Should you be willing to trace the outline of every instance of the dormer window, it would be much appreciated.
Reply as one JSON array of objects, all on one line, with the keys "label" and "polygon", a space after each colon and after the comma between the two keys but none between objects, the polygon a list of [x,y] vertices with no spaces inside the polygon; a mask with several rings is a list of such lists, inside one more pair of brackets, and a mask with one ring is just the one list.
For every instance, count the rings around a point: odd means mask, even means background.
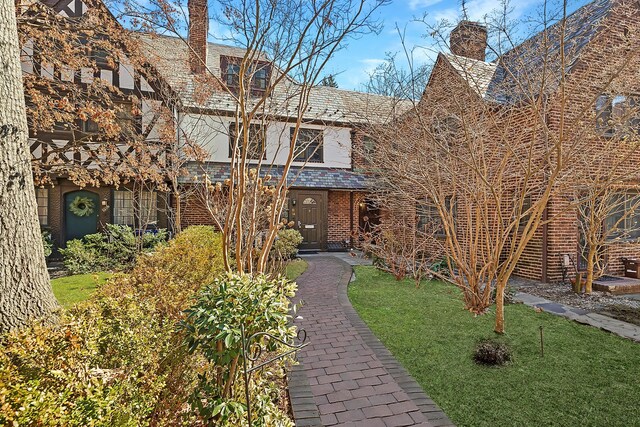
[{"label": "dormer window", "polygon": [[[251,93],[255,93],[260,94],[266,90],[270,74],[270,64],[266,62],[255,62],[251,68],[246,71],[245,84],[250,79],[249,85]],[[221,56],[221,64],[222,78],[229,89],[236,89],[239,87],[240,69],[242,58],[235,57]]]}]

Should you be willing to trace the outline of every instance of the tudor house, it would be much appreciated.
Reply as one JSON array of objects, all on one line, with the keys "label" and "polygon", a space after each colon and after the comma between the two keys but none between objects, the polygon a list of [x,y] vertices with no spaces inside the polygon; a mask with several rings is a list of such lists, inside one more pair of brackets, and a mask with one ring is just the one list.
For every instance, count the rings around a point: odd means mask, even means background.
[{"label": "tudor house", "polygon": [[[363,174],[358,173],[353,154],[354,144],[368,141],[361,129],[372,122],[381,123],[392,117],[403,104],[392,98],[322,86],[311,88],[308,105],[303,115],[296,144],[296,155],[288,178],[291,184],[288,205],[283,214],[303,236],[302,250],[342,250],[350,247],[352,238],[367,217],[369,207],[366,200],[367,180]],[[248,52],[244,49],[208,42],[207,2],[191,0],[189,4],[190,25],[189,46],[177,37],[143,35],[142,40],[147,46],[147,56],[180,99],[180,107],[177,113],[178,137],[191,139],[208,152],[206,161],[187,165],[190,174],[181,181],[184,186],[196,184],[205,175],[213,182],[222,182],[229,177],[233,142],[236,132],[236,101],[225,89],[211,90],[203,95],[198,88],[200,82],[212,73],[231,90],[238,85],[239,64]],[[288,76],[275,86],[268,100],[268,120],[258,116],[250,125],[249,133],[257,149],[249,157],[253,163],[261,162],[261,169],[273,176],[281,176],[298,116],[298,106],[294,100],[301,84]],[[251,82],[251,93],[260,97],[269,83],[280,70],[265,57],[257,55],[254,61],[256,69]],[[181,211],[182,226],[213,223],[199,197],[184,197]]]},{"label": "tudor house", "polygon": [[[206,150],[206,159],[180,164],[180,185],[184,188],[192,187],[205,172],[212,181],[222,181],[230,175],[230,141],[235,131],[234,112],[236,108],[234,99],[221,89],[205,96],[198,92],[198,82],[206,76],[206,68],[194,56],[205,58],[208,70],[216,74],[229,88],[238,82],[237,60],[246,54],[246,50],[207,42],[208,26],[206,1],[190,1],[190,22],[189,46],[180,38],[142,34],[132,35],[136,42],[141,42],[142,61],[128,61],[126,47],[116,55],[96,49],[87,49],[93,59],[92,66],[76,70],[62,69],[40,64],[38,47],[27,41],[22,48],[23,73],[40,79],[70,83],[86,89],[96,82],[116,87],[118,105],[134,100],[134,105],[116,112],[118,123],[127,122],[138,139],[142,137],[147,147],[162,146],[161,129],[170,121],[176,146],[184,146],[184,139]],[[33,130],[30,141],[36,174],[46,172],[49,180],[36,190],[41,227],[51,230],[56,244],[62,246],[66,241],[96,232],[109,223],[127,225],[136,229],[152,227],[172,228],[176,203],[171,193],[159,191],[160,185],[144,185],[153,173],[135,174],[135,161],[141,155],[127,143],[126,135],[110,145],[109,157],[102,148],[101,124],[87,117],[69,124],[57,123],[50,129]],[[304,237],[302,248],[317,250],[340,250],[350,246],[352,237],[370,214],[366,198],[367,180],[355,170],[352,152],[354,143],[366,143],[367,137],[359,130],[370,123],[380,123],[397,113],[400,104],[391,98],[328,87],[313,87],[298,138],[306,146],[295,160],[291,174],[293,180],[286,215]],[[295,105],[290,104],[264,126],[252,122],[250,132],[260,139],[264,154],[263,162],[270,164],[270,174],[278,174],[286,158],[286,149],[296,117]],[[198,197],[183,197],[181,203],[181,226],[211,224],[212,220]],[[82,20],[90,8],[82,0],[46,0],[46,5],[68,20]],[[264,91],[268,81],[278,70],[264,57],[255,62],[259,69],[252,81],[252,91]],[[117,184],[100,182],[100,178],[78,183],[78,176],[108,168],[112,177],[133,164],[134,173],[127,171]],[[288,97],[287,89],[296,89],[296,81],[288,77],[280,90],[274,91],[273,98]],[[161,148],[146,155],[149,164],[163,164]],[[115,27],[119,25],[102,2],[96,1],[91,8],[100,8]],[[89,202],[90,209],[78,215],[78,202]],[[159,114],[161,110],[171,112],[168,118]],[[118,60],[105,60],[110,56]]]},{"label": "tudor house", "polygon": [[[27,91],[27,106],[30,128],[30,146],[36,178],[42,184],[36,188],[38,212],[41,227],[50,231],[56,246],[63,246],[66,241],[96,232],[109,223],[126,225],[136,228],[168,227],[165,193],[157,192],[158,185],[134,184],[137,175],[144,176],[140,183],[151,176],[160,174],[163,154],[160,132],[165,118],[160,116],[161,107],[166,105],[162,100],[159,81],[150,67],[133,64],[126,46],[119,40],[109,44],[102,41],[94,45],[83,35],[74,41],[81,44],[89,60],[80,69],[72,69],[64,64],[55,64],[55,51],[45,54],[37,42],[29,38],[22,41],[21,62],[26,85],[34,82],[35,90]],[[55,15],[58,24],[68,23],[71,28],[97,16],[107,20],[102,29],[107,28],[124,31],[101,1],[86,3],[81,0],[46,0],[42,3],[22,2],[19,14],[38,13],[42,16]],[[78,112],[72,120],[56,120],[55,106],[51,108],[53,119],[49,126],[33,125],[39,101],[59,106],[69,102],[71,110]],[[108,124],[119,128],[107,135],[103,127],[108,125],[99,115],[110,113],[100,109],[101,105],[115,115]],[[38,91],[50,94],[38,100]],[[135,148],[133,140],[146,149]],[[107,45],[119,51],[105,51]],[[98,12],[87,18],[89,10]],[[108,97],[109,102],[104,102],[99,97]],[[156,183],[164,181],[156,176]]]},{"label": "tudor house", "polygon": [[[628,117],[615,127],[606,124],[616,117],[623,117],[629,106],[633,107],[640,92],[640,78],[637,58],[615,79],[615,85],[609,85],[611,70],[628,52],[640,50],[640,2],[625,0],[594,0],[567,17],[563,27],[567,30],[560,33],[562,22],[548,28],[491,61],[486,61],[487,39],[487,28],[478,23],[463,21],[452,31],[450,41],[451,53],[439,53],[424,94],[457,82],[475,97],[498,111],[511,109],[519,115],[526,111],[526,104],[533,97],[519,96],[518,89],[526,85],[546,85],[540,95],[551,103],[548,108],[548,132],[559,132],[560,124],[558,118],[563,108],[567,118],[577,117],[581,109],[588,109],[587,120],[579,123],[582,128],[573,130],[587,138],[586,143],[601,146],[608,141],[619,141],[624,144],[624,138],[614,139],[620,131],[640,132],[637,117]],[[543,218],[554,218],[548,224],[540,226],[526,248],[513,275],[545,282],[559,282],[585,267],[583,250],[581,244],[580,214],[564,193],[555,193],[548,202]],[[623,258],[640,258],[640,244],[638,240],[638,214],[629,211],[624,221],[617,223],[616,230],[628,231],[626,239],[613,239],[603,246],[601,255],[607,264],[606,274],[624,276]],[[562,45],[567,66],[565,103],[559,102],[559,83],[550,79],[546,83],[543,76],[550,77],[551,71],[542,68],[547,64],[540,56],[544,54],[551,58],[561,58]],[[612,227],[623,214],[621,210],[634,209],[639,191],[622,188],[618,196],[625,200],[624,206],[613,211],[602,227]],[[635,153],[626,163],[616,166],[629,171],[625,178],[637,184],[639,155]],[[509,128],[514,139],[527,132],[527,117],[521,120],[521,128]],[[422,221],[439,221],[437,211],[424,211]],[[608,159],[604,157],[595,162],[606,162],[591,167],[599,170],[606,169]],[[458,213],[456,228],[465,227],[464,218]],[[560,44],[558,34],[564,34],[564,44]]]}]

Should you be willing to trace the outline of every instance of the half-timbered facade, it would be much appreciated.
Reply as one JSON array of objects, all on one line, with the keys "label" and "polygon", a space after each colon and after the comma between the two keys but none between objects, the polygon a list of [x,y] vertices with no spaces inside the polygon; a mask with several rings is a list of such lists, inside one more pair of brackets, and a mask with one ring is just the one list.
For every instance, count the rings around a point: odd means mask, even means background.
[{"label": "half-timbered facade", "polygon": [[[172,118],[167,89],[136,51],[135,45],[122,38],[110,39],[108,34],[127,34],[102,3],[77,0],[45,0],[44,3],[21,3],[19,10],[19,21],[27,24],[30,19],[50,20],[52,31],[68,24],[67,32],[51,35],[26,30],[20,32],[22,47],[22,64],[30,128],[30,144],[37,187],[38,212],[41,226],[51,231],[56,245],[95,232],[108,222],[138,228],[168,227],[168,201],[165,191],[169,158],[167,153],[172,147]],[[90,207],[81,215],[76,214],[78,202]],[[76,57],[83,53],[87,58]]]},{"label": "half-timbered facade", "polygon": [[[294,129],[299,127],[295,158],[288,178],[292,184],[285,216],[304,237],[302,249],[321,250],[338,250],[350,247],[352,238],[366,214],[365,203],[368,183],[354,165],[354,146],[362,137],[358,131],[359,127],[386,121],[406,105],[388,97],[321,86],[311,88],[300,125],[296,124],[298,116],[298,100],[302,86],[290,77],[277,84],[269,96],[265,109],[250,125],[249,133],[255,146],[255,153],[249,153],[249,163],[262,163],[262,170],[273,176],[280,176],[288,155]],[[188,2],[191,17],[189,46],[179,37],[142,35],[150,60],[180,98],[180,108],[176,115],[180,137],[194,141],[208,153],[205,162],[188,164],[189,174],[182,182],[188,186],[205,174],[212,182],[222,182],[229,177],[233,143],[237,131],[236,100],[230,93],[238,83],[239,64],[248,53],[245,49],[207,42],[207,22],[198,19],[207,16],[206,2]],[[266,58],[256,55],[250,91],[259,97],[279,69]],[[184,199],[181,211],[183,225],[212,223],[207,212],[198,197]],[[215,84],[209,84],[203,92],[201,81],[211,77],[226,87],[215,88]],[[198,61],[205,57],[206,67]]]}]

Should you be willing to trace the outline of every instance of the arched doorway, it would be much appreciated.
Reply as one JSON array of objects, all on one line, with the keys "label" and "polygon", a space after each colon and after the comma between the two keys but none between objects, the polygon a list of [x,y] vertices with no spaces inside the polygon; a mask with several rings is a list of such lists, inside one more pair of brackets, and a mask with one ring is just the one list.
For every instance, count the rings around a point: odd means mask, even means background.
[{"label": "arched doorway", "polygon": [[64,238],[65,242],[74,239],[78,239],[83,237],[88,234],[96,233],[98,228],[98,219],[100,206],[100,202],[98,194],[84,190],[68,192],[64,196],[64,211],[65,233]]}]

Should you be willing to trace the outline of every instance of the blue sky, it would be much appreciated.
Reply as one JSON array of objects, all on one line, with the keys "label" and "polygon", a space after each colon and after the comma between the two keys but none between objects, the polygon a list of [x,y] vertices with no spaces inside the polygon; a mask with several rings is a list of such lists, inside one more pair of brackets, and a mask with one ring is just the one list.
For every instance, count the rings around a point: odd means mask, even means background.
[{"label": "blue sky", "polygon": [[[340,88],[361,90],[364,83],[368,81],[368,75],[384,58],[386,52],[397,52],[402,50],[402,45],[396,29],[396,25],[405,30],[407,47],[415,47],[414,54],[416,63],[429,63],[435,58],[437,49],[433,38],[423,36],[429,31],[424,23],[413,22],[414,18],[426,15],[426,23],[433,25],[445,19],[455,23],[460,17],[460,0],[394,0],[391,4],[380,9],[377,14],[385,27],[379,35],[372,34],[350,42],[347,48],[337,53],[327,66],[325,74],[335,74]],[[501,6],[501,0],[469,0],[466,2],[469,19],[480,21]],[[527,19],[535,16],[543,3],[543,0],[511,0],[512,19]],[[588,0],[569,0],[569,12],[589,2]]]}]

